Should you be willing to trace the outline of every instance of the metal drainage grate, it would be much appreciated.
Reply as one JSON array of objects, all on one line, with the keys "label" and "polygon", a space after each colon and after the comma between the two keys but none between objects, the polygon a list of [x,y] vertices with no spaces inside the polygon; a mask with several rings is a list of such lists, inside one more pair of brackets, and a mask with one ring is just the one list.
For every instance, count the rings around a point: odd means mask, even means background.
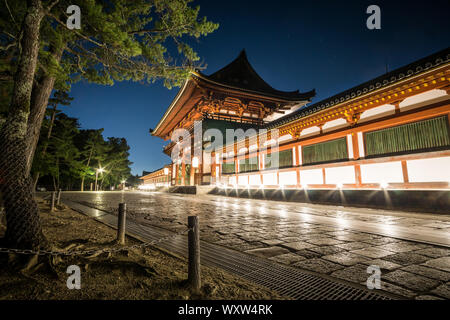
[{"label": "metal drainage grate", "polygon": [[[390,296],[345,284],[305,272],[296,268],[281,265],[271,261],[209,243],[201,240],[201,259],[203,264],[212,267],[220,268],[231,273],[276,291],[282,295],[295,299],[316,300],[388,300],[393,298]],[[145,224],[138,224],[134,221],[127,220],[127,233],[149,242],[174,233],[167,230]],[[93,217],[115,228],[117,223],[117,216],[71,201],[65,201],[71,208]],[[174,239],[160,243],[159,247],[175,254],[187,257],[187,236],[180,236]]]}]

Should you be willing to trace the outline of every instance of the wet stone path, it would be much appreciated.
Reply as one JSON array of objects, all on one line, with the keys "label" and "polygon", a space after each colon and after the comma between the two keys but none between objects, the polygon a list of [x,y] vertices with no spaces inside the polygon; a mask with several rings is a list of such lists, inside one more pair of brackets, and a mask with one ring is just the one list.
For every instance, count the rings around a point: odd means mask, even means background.
[{"label": "wet stone path", "polygon": [[[381,270],[381,285],[383,290],[413,299],[450,299],[450,248],[419,242],[409,241],[369,232],[362,232],[352,228],[352,223],[369,222],[387,226],[391,225],[412,228],[418,232],[447,234],[450,239],[450,215],[415,214],[371,209],[330,206],[230,198],[218,196],[199,196],[145,192],[69,192],[63,194],[63,198],[84,204],[104,211],[117,212],[119,202],[127,203],[127,216],[142,223],[160,227],[176,232],[186,229],[188,215],[198,215],[200,219],[201,238],[206,241],[237,250],[269,259],[276,262],[365,285],[368,277],[367,269],[368,265],[377,265]],[[333,225],[320,223],[310,217],[331,217],[337,222]]]}]

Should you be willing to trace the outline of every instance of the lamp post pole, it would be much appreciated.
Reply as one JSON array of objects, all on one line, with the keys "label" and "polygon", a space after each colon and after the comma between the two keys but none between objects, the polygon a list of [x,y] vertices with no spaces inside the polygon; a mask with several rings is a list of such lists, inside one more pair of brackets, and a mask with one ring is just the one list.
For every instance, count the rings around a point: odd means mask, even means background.
[{"label": "lamp post pole", "polygon": [[96,172],[95,187],[95,191],[98,191],[98,175],[99,171],[101,173],[105,170],[102,168],[98,168],[97,170],[96,168]]},{"label": "lamp post pole", "polygon": [[98,179],[98,168],[96,171],[95,186],[95,191],[98,191],[98,187],[97,183]]}]

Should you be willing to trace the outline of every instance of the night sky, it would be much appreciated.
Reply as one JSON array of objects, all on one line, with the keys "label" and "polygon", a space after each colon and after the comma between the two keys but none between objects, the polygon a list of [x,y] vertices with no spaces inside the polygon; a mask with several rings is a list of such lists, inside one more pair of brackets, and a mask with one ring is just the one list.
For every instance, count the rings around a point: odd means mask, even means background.
[{"label": "night sky", "polygon": [[[221,68],[230,62],[245,48],[250,62],[263,79],[276,89],[287,91],[299,90],[303,92],[315,88],[317,92],[314,103],[385,73],[387,68],[392,70],[450,46],[450,0],[407,1],[403,0],[379,1],[299,1],[228,0],[224,1],[208,0],[198,0],[193,3],[201,6],[200,14],[221,25],[216,32],[192,44],[208,67],[203,73],[209,74]],[[64,112],[79,119],[82,128],[104,128],[104,136],[126,137],[131,148],[132,174],[141,174],[143,170],[150,171],[157,169],[170,162],[170,158],[162,153],[162,147],[167,143],[149,134],[149,128],[154,128],[177,93],[179,88],[167,89],[160,83],[149,85],[127,82],[122,82],[110,87],[81,83],[74,84],[70,93],[75,99],[70,107],[63,107]],[[381,30],[367,30],[366,25],[366,9],[372,3],[381,7]]]}]

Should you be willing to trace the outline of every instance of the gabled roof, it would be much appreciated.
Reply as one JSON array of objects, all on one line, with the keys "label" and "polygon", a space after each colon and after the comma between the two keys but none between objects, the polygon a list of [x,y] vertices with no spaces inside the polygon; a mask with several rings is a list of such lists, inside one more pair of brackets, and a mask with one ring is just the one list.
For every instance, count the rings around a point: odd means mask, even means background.
[{"label": "gabled roof", "polygon": [[198,72],[201,76],[206,79],[226,87],[239,88],[239,90],[246,90],[257,94],[279,98],[290,101],[302,101],[309,100],[315,96],[315,89],[305,93],[300,93],[299,90],[288,92],[276,90],[263,80],[249,63],[245,50],[243,50],[235,60],[223,68],[208,76]]},{"label": "gabled roof", "polygon": [[438,52],[399,68],[366,82],[328,98],[308,106],[306,106],[290,114],[280,118],[267,124],[265,128],[269,129],[274,128],[288,123],[325,109],[329,108],[346,101],[366,94],[379,89],[386,87],[390,85],[446,63],[450,62],[450,48],[447,48]]}]

